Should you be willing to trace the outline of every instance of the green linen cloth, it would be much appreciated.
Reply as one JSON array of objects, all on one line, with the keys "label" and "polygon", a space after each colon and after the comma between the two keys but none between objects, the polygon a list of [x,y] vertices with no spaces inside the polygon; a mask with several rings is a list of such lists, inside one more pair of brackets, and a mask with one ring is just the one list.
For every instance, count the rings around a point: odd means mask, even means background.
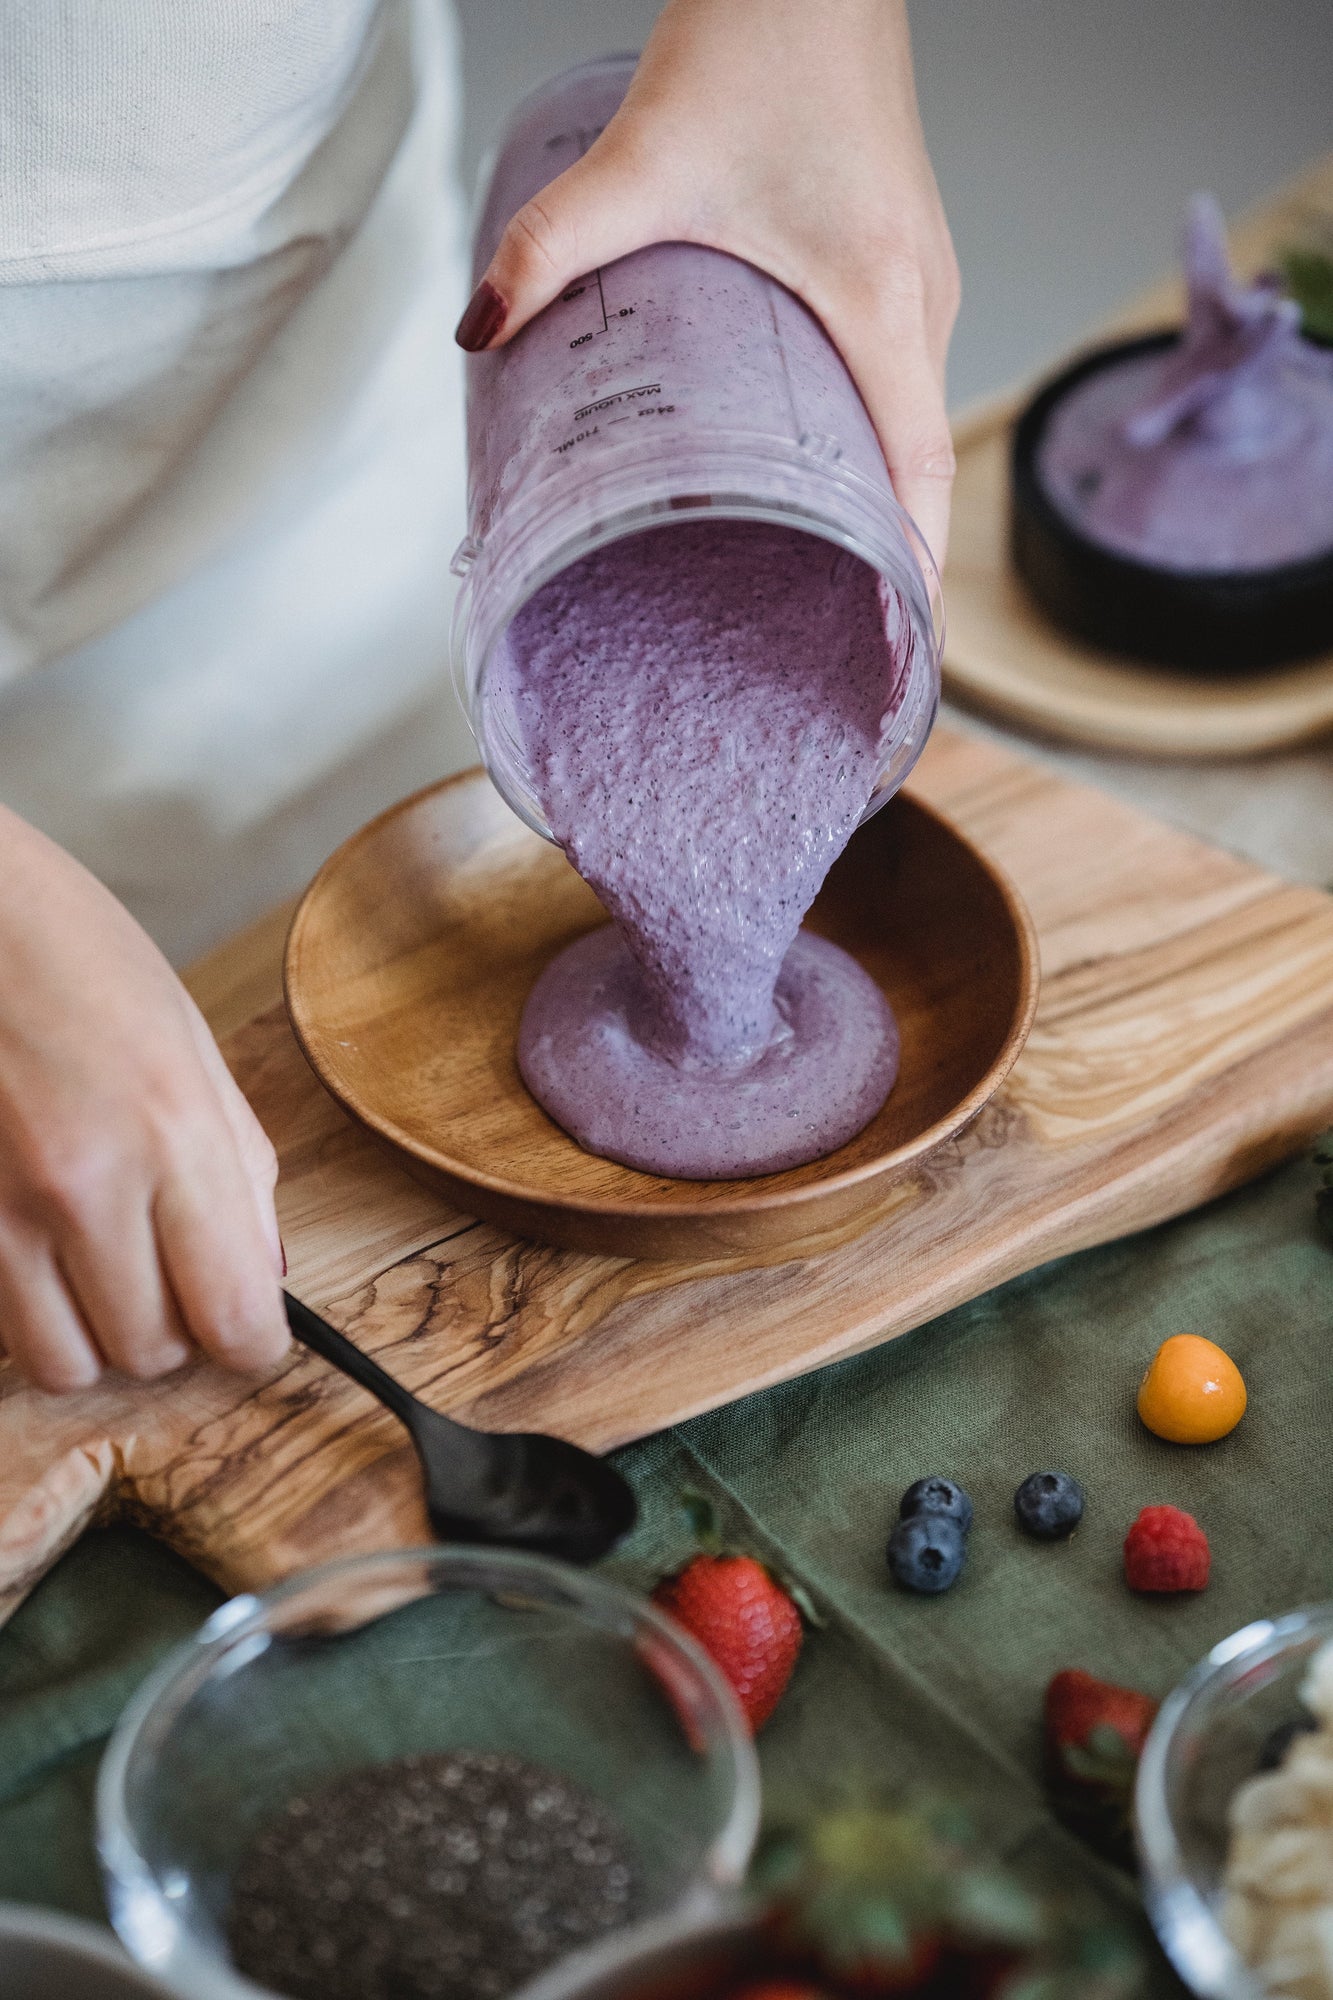
[{"label": "green linen cloth", "polygon": [[[1333,1376],[1328,1365],[1333,1254],[1314,1228],[1312,1168],[1299,1161],[1186,1219],[1035,1271],[893,1343],[673,1429],[619,1455],[641,1498],[643,1522],[614,1567],[638,1584],[685,1559],[690,1537],[676,1497],[687,1486],[711,1492],[732,1535],[803,1583],[827,1622],[809,1635],[791,1690],[760,1740],[769,1807],[785,1815],[837,1793],[924,1783],[960,1798],[995,1844],[1041,1872],[1084,1873],[1114,1903],[1133,1908],[1133,1888],[1053,1824],[1039,1782],[1041,1692],[1053,1671],[1072,1665],[1161,1694],[1215,1641],[1253,1618],[1333,1595]],[[104,1738],[134,1684],[217,1600],[210,1586],[170,1553],[129,1529],[87,1535],[0,1634],[0,1895],[98,1915],[102,1907],[90,1842],[90,1792]],[[1239,1363],[1250,1389],[1250,1412],[1233,1436],[1207,1448],[1172,1447],[1145,1433],[1133,1410],[1141,1369],[1163,1337],[1188,1329],[1214,1337]],[[960,1584],[940,1599],[911,1598],[888,1583],[882,1551],[900,1492],[916,1477],[941,1471],[962,1480],[977,1504],[969,1561]],[[1202,1596],[1136,1599],[1122,1583],[1120,1543],[1139,1507],[1169,1501],[1195,1514],[1211,1537],[1214,1576]],[[1084,1526],[1069,1544],[1037,1545],[1015,1529],[1010,1498],[1021,1477],[1043,1467],[1073,1471],[1089,1493]],[[1169,1976],[1154,1968],[1148,1983],[1169,1991]]]}]

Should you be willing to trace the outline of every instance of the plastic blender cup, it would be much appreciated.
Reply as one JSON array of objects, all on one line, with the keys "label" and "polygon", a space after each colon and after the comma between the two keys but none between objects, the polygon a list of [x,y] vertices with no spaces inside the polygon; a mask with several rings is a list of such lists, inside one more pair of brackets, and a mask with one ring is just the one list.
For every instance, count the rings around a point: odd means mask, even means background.
[{"label": "plastic blender cup", "polygon": [[[453,562],[463,581],[455,616],[455,665],[484,762],[505,799],[529,825],[549,838],[501,671],[510,621],[544,582],[592,550],[618,538],[701,518],[761,521],[820,536],[861,558],[879,573],[899,670],[886,709],[878,774],[866,817],[891,796],[916,762],[934,719],[939,697],[942,606],[937,574],[924,540],[894,497],[878,438],[845,365],[815,316],[780,284],[738,258],[696,245],[666,242],[634,253],[576,280],[507,346],[468,361],[469,531]],[[526,200],[587,151],[623,99],[636,58],[610,57],[575,68],[535,91],[515,112],[484,191],[474,250],[474,277],[485,270],[507,222]]]}]

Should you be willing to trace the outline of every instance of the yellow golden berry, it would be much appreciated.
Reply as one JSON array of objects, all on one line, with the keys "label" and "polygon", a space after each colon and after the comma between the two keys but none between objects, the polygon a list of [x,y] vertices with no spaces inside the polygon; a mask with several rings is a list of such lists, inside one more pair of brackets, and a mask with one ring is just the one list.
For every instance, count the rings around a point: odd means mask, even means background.
[{"label": "yellow golden berry", "polygon": [[1138,1390],[1137,1409],[1142,1422],[1155,1434],[1174,1443],[1210,1443],[1228,1434],[1240,1421],[1246,1409],[1247,1393],[1239,1368],[1221,1348],[1202,1336],[1179,1333],[1161,1344]]}]

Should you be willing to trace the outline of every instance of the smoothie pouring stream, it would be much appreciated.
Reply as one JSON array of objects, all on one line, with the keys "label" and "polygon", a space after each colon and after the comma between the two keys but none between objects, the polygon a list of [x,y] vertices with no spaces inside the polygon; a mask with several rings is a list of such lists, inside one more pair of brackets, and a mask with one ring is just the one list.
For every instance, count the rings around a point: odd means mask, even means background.
[{"label": "smoothie pouring stream", "polygon": [[603,547],[545,586],[514,620],[509,668],[516,718],[557,840],[617,921],[568,948],[542,975],[523,1014],[519,1065],[533,1095],[590,1150],[657,1172],[693,1178],[735,1177],[794,1166],[850,1140],[880,1108],[897,1074],[898,1035],[880,989],[848,954],[797,929],[829,867],[850,836],[870,795],[896,662],[874,573],[864,564],[815,537],[748,521],[665,528]]},{"label": "smoothie pouring stream", "polygon": [[[814,317],[780,286],[743,262],[693,245],[650,247],[576,282],[505,349],[469,361],[470,535],[462,550],[457,652],[482,753],[502,793],[530,824],[560,842],[619,926],[581,941],[543,974],[525,1016],[520,1063],[533,1094],[587,1147],[649,1170],[699,1178],[765,1172],[815,1157],[848,1140],[880,1106],[896,1068],[896,1034],[880,991],[849,958],[797,929],[828,868],[860,819],[894,791],[921,751],[938,700],[939,600],[929,556],[893,497],[877,439],[846,369]],[[520,108],[491,180],[477,237],[476,270],[483,270],[510,214],[591,144],[621,99],[633,64],[615,59],[558,78]]]}]

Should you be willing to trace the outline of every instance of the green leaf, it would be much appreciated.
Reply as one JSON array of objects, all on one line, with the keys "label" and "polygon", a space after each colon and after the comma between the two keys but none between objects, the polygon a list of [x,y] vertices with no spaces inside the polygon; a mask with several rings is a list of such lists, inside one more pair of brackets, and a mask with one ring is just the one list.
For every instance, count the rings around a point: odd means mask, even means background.
[{"label": "green leaf", "polygon": [[805,1855],[802,1837],[794,1828],[767,1832],[750,1871],[750,1884],[761,1893],[772,1895],[783,1894],[799,1883],[804,1873]]},{"label": "green leaf", "polygon": [[865,1956],[892,1962],[904,1962],[911,1956],[912,1940],[911,1929],[902,1911],[887,1897],[861,1903],[857,1910],[854,1937],[847,1941],[849,1948],[845,1962],[853,1963]]},{"label": "green leaf", "polygon": [[1316,1218],[1321,1231],[1329,1241],[1333,1244],[1333,1187],[1323,1187],[1316,1193],[1315,1206]]},{"label": "green leaf", "polygon": [[1075,1962],[1080,1969],[1102,1975],[1113,1974],[1118,1975],[1132,1972],[1138,1967],[1138,1955],[1128,1935],[1113,1924],[1103,1923],[1084,1929],[1075,1940]]},{"label": "green leaf", "polygon": [[781,1573],[774,1573],[774,1579],[793,1603],[806,1624],[817,1630],[826,1629],[827,1622],[803,1586]]},{"label": "green leaf", "polygon": [[1302,331],[1316,340],[1333,342],[1333,257],[1323,251],[1307,248],[1293,247],[1282,254],[1279,261],[1288,292],[1301,305]]},{"label": "green leaf", "polygon": [[1000,2000],[1063,2000],[1057,1976],[1049,1971],[1040,1971],[1033,1973],[1021,1973],[1006,1981],[1000,1989]]},{"label": "green leaf", "polygon": [[1013,1875],[989,1868],[975,1867],[965,1870],[954,1884],[951,1899],[951,1916],[957,1928],[975,1943],[1033,1948],[1042,1942],[1048,1930],[1041,1902]]},{"label": "green leaf", "polygon": [[1085,1748],[1096,1756],[1114,1764],[1128,1763],[1131,1767],[1137,1764],[1137,1753],[1118,1729],[1107,1721],[1095,1725],[1089,1732],[1085,1742]]},{"label": "green leaf", "polygon": [[694,1489],[683,1489],[680,1495],[680,1503],[689,1521],[692,1532],[701,1550],[709,1554],[720,1554],[722,1546],[720,1523],[716,1507],[710,1497]]},{"label": "green leaf", "polygon": [[1066,1773],[1077,1782],[1118,1789],[1127,1789],[1133,1781],[1138,1759],[1120,1737],[1113,1732],[1107,1732],[1111,1739],[1110,1744],[1096,1744],[1094,1740],[1098,1732],[1094,1731],[1085,1747],[1070,1743],[1061,1749],[1061,1763]]},{"label": "green leaf", "polygon": [[896,1881],[905,1873],[921,1874],[939,1867],[937,1844],[930,1827],[915,1815],[872,1809],[849,1808],[825,1815],[811,1831],[810,1858],[820,1875],[845,1885],[875,1888]]}]

